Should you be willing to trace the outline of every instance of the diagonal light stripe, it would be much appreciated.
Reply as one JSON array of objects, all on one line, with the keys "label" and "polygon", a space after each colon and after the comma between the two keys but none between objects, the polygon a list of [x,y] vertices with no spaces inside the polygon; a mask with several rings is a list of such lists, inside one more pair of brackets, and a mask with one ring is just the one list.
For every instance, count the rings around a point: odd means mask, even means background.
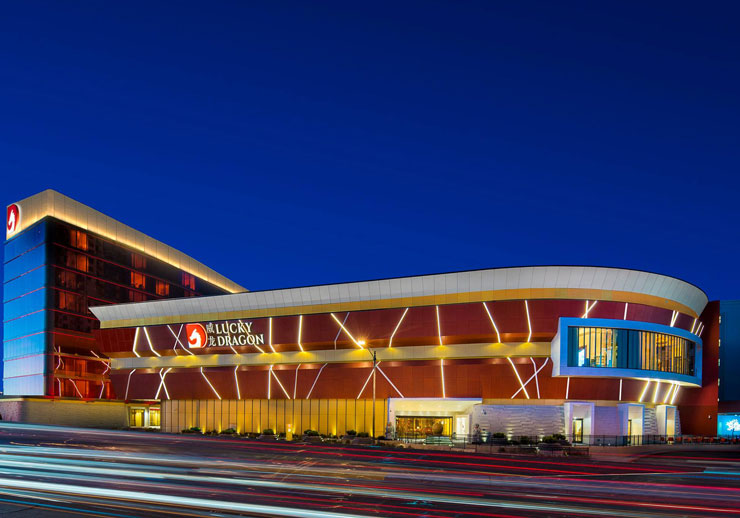
[{"label": "diagonal light stripe", "polygon": [[[506,357],[515,373],[516,377],[518,380],[520,384],[521,389],[523,390],[525,395],[527,399],[530,399],[530,397],[514,364],[510,357]],[[512,399],[515,397],[513,396],[510,398]],[[515,396],[518,392],[518,390],[515,394]]]},{"label": "diagonal light stripe", "polygon": [[298,364],[296,368],[295,375],[295,379],[294,390],[293,399],[296,399],[297,387],[298,371],[301,365],[302,364]]},{"label": "diagonal light stripe", "polygon": [[[546,357],[544,363],[536,370],[536,374],[540,374],[539,373],[547,364],[550,358]],[[535,374],[531,375],[524,383],[525,388],[528,384],[528,383],[532,381],[532,379],[535,379]],[[514,394],[511,399],[513,399],[518,393],[522,391],[522,387],[520,387]]]},{"label": "diagonal light stripe", "polygon": [[214,387],[208,379],[206,375],[203,370],[203,367],[200,367],[200,372],[205,380],[216,396],[220,401],[222,399]]},{"label": "diagonal light stripe", "polygon": [[528,302],[529,301],[525,300],[525,309],[526,313],[529,332],[528,338],[527,339],[527,343],[531,343],[532,330],[530,316],[528,306]]},{"label": "diagonal light stripe", "polygon": [[[404,398],[403,394],[400,391],[393,383],[380,367],[376,365],[377,370],[382,374],[389,383],[399,395],[403,398]],[[380,363],[379,361],[378,364]]]},{"label": "diagonal light stripe", "polygon": [[652,380],[647,380],[647,381],[640,396],[638,400],[638,402],[642,403],[644,399],[650,385],[651,381]]},{"label": "diagonal light stripe", "polygon": [[128,400],[129,387],[130,385],[131,375],[138,369],[133,369],[129,374],[128,376],[125,394],[124,400]]},{"label": "diagonal light stripe", "polygon": [[[337,331],[334,341],[335,351],[337,348],[337,342],[342,330],[341,326]],[[342,325],[346,324],[346,322],[350,314],[350,312],[346,312]]]},{"label": "diagonal light stripe", "polygon": [[365,349],[364,348],[353,336],[349,331],[339,320],[334,313],[329,313],[332,317],[340,327],[342,331],[344,331],[347,335],[352,341],[356,345],[361,349]]},{"label": "diagonal light stripe", "polygon": [[538,372],[537,366],[535,361],[531,356],[530,359],[532,362],[534,370],[535,383],[536,383],[537,398],[540,399],[540,392],[537,374]]},{"label": "diagonal light stripe", "polygon": [[390,337],[388,347],[392,347],[393,338],[400,327],[409,309],[408,306],[404,311],[402,315],[392,333]]},{"label": "diagonal light stripe", "polygon": [[499,331],[486,303],[484,302],[483,301],[483,305],[496,333],[497,339],[497,343],[501,343],[501,339]]},{"label": "diagonal light stripe", "polygon": [[441,330],[441,326],[439,310],[439,305],[435,306],[436,314],[436,319],[438,334],[439,341],[440,347],[444,345],[442,338]]},{"label": "diagonal light stripe", "polygon": [[135,333],[132,351],[136,356],[137,357],[141,357],[139,353],[137,351],[137,345],[140,328],[138,327],[137,326]]},{"label": "diagonal light stripe", "polygon": [[[365,382],[360,391],[356,399],[359,399],[366,387],[372,376],[375,371],[375,367],[373,367]],[[379,361],[378,364],[380,363]]]},{"label": "diagonal light stripe", "polygon": [[441,380],[442,386],[442,398],[445,399],[446,397],[445,383],[444,364],[444,359],[440,359]]},{"label": "diagonal light stripe", "polygon": [[161,355],[154,349],[152,344],[146,327],[143,327],[144,333],[148,343],[150,349],[157,357],[161,357]]},{"label": "diagonal light stripe", "polygon": [[589,301],[587,300],[586,299],[585,308],[585,312],[581,318],[588,318],[589,313],[597,303],[599,301],[594,301],[593,304],[589,305]]},{"label": "diagonal light stripe", "polygon": [[239,383],[237,373],[239,367],[237,364],[234,369],[234,376],[237,393],[238,400],[241,400]]},{"label": "diagonal light stripe", "polygon": [[270,317],[268,321],[268,327],[269,325],[268,334],[268,344],[273,353],[277,352],[273,346],[272,337],[272,317]]},{"label": "diagonal light stripe", "polygon": [[291,398],[287,391],[279,379],[271,366],[270,371],[270,372],[274,377],[277,382],[283,391],[288,400],[292,399]]},{"label": "diagonal light stripe", "polygon": [[302,325],[303,315],[299,315],[297,343],[301,352],[305,351],[304,350],[301,342],[302,334]]},{"label": "diagonal light stripe", "polygon": [[315,379],[307,396],[306,395],[306,399],[309,399],[312,392],[323,370],[328,364],[329,363],[325,363],[319,370]]}]

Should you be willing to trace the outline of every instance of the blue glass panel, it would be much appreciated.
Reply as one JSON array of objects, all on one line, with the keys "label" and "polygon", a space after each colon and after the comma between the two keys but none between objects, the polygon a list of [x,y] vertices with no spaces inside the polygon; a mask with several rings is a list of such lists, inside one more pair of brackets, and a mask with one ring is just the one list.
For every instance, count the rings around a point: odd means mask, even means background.
[{"label": "blue glass panel", "polygon": [[3,305],[3,320],[6,322],[43,309],[46,307],[46,289],[44,288],[30,293],[24,296],[10,300]]},{"label": "blue glass panel", "polygon": [[47,312],[34,313],[12,321],[3,325],[3,340],[4,344],[10,343],[9,341],[44,331],[46,327]]},{"label": "blue glass panel", "polygon": [[44,333],[41,333],[14,340],[3,344],[3,356],[4,360],[12,359],[30,355],[44,353],[46,349],[48,334]]},{"label": "blue glass panel", "polygon": [[11,378],[39,374],[44,374],[46,367],[47,357],[44,353],[32,356],[24,357],[20,359],[5,361],[4,368],[4,376],[7,378]]},{"label": "blue glass panel", "polygon": [[7,282],[42,265],[46,262],[46,246],[39,246],[10,261],[5,263],[4,268],[4,280]]},{"label": "blue glass panel", "polygon": [[6,301],[13,299],[28,293],[38,288],[46,285],[47,281],[46,273],[48,268],[44,266],[27,274],[17,278],[3,285],[3,300]]},{"label": "blue glass panel", "polygon": [[4,384],[4,395],[44,395],[45,389],[45,377],[42,375],[36,375],[34,376],[27,376],[16,378],[6,378],[3,380]]},{"label": "blue glass panel", "polygon": [[4,243],[4,262],[8,262],[45,241],[47,233],[46,228],[46,221],[43,221],[25,230]]}]

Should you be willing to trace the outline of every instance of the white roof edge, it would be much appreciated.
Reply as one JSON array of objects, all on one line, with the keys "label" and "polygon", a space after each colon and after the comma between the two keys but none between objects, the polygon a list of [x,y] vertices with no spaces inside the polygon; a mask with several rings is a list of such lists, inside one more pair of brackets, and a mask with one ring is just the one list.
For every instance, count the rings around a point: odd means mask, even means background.
[{"label": "white roof edge", "polygon": [[14,203],[21,208],[21,219],[14,235],[31,226],[45,217],[50,216],[94,233],[150,256],[163,261],[232,293],[246,292],[246,289],[184,253],[150,237],[145,234],[69,197],[51,189],[48,189]]},{"label": "white roof edge", "polygon": [[[208,307],[217,297],[229,297],[229,311],[244,311],[358,302],[449,294],[444,279],[451,279],[466,287],[456,293],[466,293],[492,290],[535,289],[548,288],[606,290],[600,285],[585,285],[580,281],[588,273],[592,279],[598,279],[597,273],[621,273],[619,277],[606,291],[623,291],[666,299],[689,308],[699,316],[708,302],[706,294],[699,288],[683,280],[659,274],[619,268],[583,266],[531,266],[478,270],[397,278],[402,282],[390,283],[390,294],[368,288],[378,280],[301,287],[187,299],[175,299],[96,307],[90,309],[101,322],[124,320],[132,318],[131,310],[135,307],[138,312],[152,318],[201,313],[213,313]],[[635,285],[637,278],[646,276],[650,279],[663,282],[643,282],[640,287],[629,289],[625,287]],[[515,283],[507,282],[507,274],[516,279]],[[366,295],[351,296],[353,292],[359,294],[364,288]],[[585,274],[571,276],[574,271]],[[424,288],[416,287],[414,281]]]}]

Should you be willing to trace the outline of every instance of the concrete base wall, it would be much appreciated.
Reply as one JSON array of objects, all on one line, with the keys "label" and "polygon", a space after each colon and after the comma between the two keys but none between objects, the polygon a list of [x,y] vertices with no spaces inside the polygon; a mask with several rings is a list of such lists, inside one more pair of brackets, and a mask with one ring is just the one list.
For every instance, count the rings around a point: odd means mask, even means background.
[{"label": "concrete base wall", "polygon": [[124,428],[128,426],[127,404],[123,402],[109,401],[97,401],[87,402],[76,400],[19,398],[20,399],[0,399],[0,417],[5,421],[96,428]]}]

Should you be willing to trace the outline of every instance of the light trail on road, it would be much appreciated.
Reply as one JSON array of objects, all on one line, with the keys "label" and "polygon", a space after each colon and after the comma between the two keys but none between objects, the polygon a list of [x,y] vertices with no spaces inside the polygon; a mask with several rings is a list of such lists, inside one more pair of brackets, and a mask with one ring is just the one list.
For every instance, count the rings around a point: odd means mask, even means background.
[{"label": "light trail on road", "polygon": [[558,516],[649,518],[681,515],[689,517],[732,516],[740,515],[740,473],[722,472],[722,481],[706,480],[718,470],[706,470],[694,462],[682,465],[677,459],[653,457],[635,462],[615,462],[570,458],[528,458],[499,454],[492,455],[416,450],[395,450],[251,441],[242,439],[58,428],[0,424],[0,510],[5,506],[34,506],[87,516],[241,516],[338,517],[381,516],[471,517]]}]

